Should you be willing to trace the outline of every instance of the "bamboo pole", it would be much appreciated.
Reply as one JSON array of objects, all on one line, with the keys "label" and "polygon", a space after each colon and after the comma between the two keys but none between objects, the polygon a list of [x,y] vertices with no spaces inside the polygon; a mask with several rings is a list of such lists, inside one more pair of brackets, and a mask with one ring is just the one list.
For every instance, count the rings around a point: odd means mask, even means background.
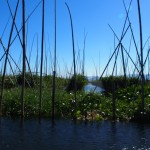
[{"label": "bamboo pole", "polygon": [[[72,41],[73,53],[73,57],[74,71],[74,89],[75,103],[75,111],[76,113],[77,105],[77,101],[76,94],[77,90],[76,83],[76,63],[75,52],[74,39],[74,34],[73,25],[72,18],[71,14],[70,9],[67,3],[65,2],[66,5],[69,13],[71,26],[72,37]],[[76,118],[75,113],[73,117],[75,117],[72,119],[76,120]]]},{"label": "bamboo pole", "polygon": [[149,74],[150,68],[150,58],[148,53],[148,80],[150,80],[150,72]]},{"label": "bamboo pole", "polygon": [[22,84],[21,99],[21,118],[25,117],[24,116],[24,101],[25,87],[25,77],[26,67],[25,62],[26,64],[25,60],[26,54],[26,48],[25,33],[26,33],[25,26],[25,0],[22,0],[22,21],[23,25],[22,28],[23,26],[22,31],[22,45],[23,55],[22,70]]},{"label": "bamboo pole", "polygon": [[[135,69],[140,73],[139,69],[137,68],[137,66],[127,51],[124,47],[124,46],[122,45],[125,52],[125,51],[128,57],[131,61],[135,67]],[[122,44],[113,29],[111,28],[111,25],[110,27],[112,31],[117,39],[119,43],[120,42],[120,44]],[[130,25],[129,25],[130,26]],[[127,31],[127,30],[126,30]],[[119,45],[119,44],[118,44]],[[119,47],[119,46],[118,47]]]},{"label": "bamboo pole", "polygon": [[[119,47],[122,41],[128,30],[129,26],[128,26],[124,33],[119,41],[119,42],[111,56],[106,65],[100,77],[99,78],[100,81],[105,72],[108,66],[112,59]],[[94,92],[96,90],[97,86],[96,86],[93,91]]]},{"label": "bamboo pole", "polygon": [[87,33],[86,35],[84,30],[84,41],[83,52],[83,56],[82,69],[82,73],[84,77],[85,74],[85,51],[86,41]]},{"label": "bamboo pole", "polygon": [[45,13],[44,15],[45,9],[45,0],[43,0],[42,3],[42,31],[41,46],[41,58],[40,73],[40,89],[39,93],[40,91],[39,100],[39,119],[41,117],[41,113],[42,103],[42,79],[43,65],[43,60],[44,46],[44,25],[45,17],[44,19]]},{"label": "bamboo pole", "polygon": [[[37,49],[36,62],[35,67],[36,77],[37,79],[38,73],[38,64],[39,66],[38,58],[39,60],[38,55],[39,48],[38,45],[38,33],[37,36]],[[36,80],[36,82],[37,82],[37,81]]]},{"label": "bamboo pole", "polygon": [[[16,67],[19,71],[21,74],[21,71],[19,67],[13,58],[9,53],[8,55],[11,59],[15,65]],[[2,41],[1,40],[0,38],[0,42],[5,52],[4,55],[6,55],[6,51],[7,51]],[[11,68],[12,68],[12,66],[8,57],[8,61],[9,63]],[[26,81],[30,88],[30,85],[26,78],[25,79]],[[16,73],[11,69],[13,71],[14,73],[12,74],[14,74]],[[1,62],[2,57],[0,60]],[[27,62],[28,62],[28,61],[27,60]],[[18,62],[18,64],[19,64],[19,63]]]},{"label": "bamboo pole", "polygon": [[[117,76],[117,62],[113,70],[115,70],[115,76]],[[114,34],[114,50],[116,46],[116,42],[115,38],[116,38]],[[119,54],[115,53],[115,58],[117,58],[117,55]],[[115,59],[115,60],[116,60],[117,59]]]},{"label": "bamboo pole", "polygon": [[132,5],[132,0],[130,2],[129,8],[127,12],[127,10],[124,0],[123,1],[124,6],[126,13],[126,15],[128,20],[131,33],[135,47],[138,58],[139,64],[140,62],[140,56],[138,50],[138,49],[135,38],[131,24],[131,21],[130,21],[128,13],[130,9],[131,3]]},{"label": "bamboo pole", "polygon": [[[35,6],[35,7],[28,16],[25,21],[26,24],[30,18],[39,6],[41,4],[42,0]],[[22,31],[23,27],[23,25],[18,31],[18,32],[14,37],[10,44],[10,47],[12,45],[18,36],[18,34]]]},{"label": "bamboo pole", "polygon": [[126,67],[128,66],[125,66],[125,61],[124,56],[123,45],[121,43],[121,49],[122,61],[124,74],[125,81],[126,83]]},{"label": "bamboo pole", "polygon": [[141,15],[140,4],[139,0],[137,0],[138,10],[139,23],[140,35],[140,46],[141,60],[140,58],[141,62],[140,60],[141,72],[141,90],[142,94],[141,92],[141,98],[142,112],[146,111],[144,110],[145,106],[144,102],[145,104],[144,99],[144,79],[145,81],[144,77],[144,73],[143,58],[143,44],[142,29],[142,24]]},{"label": "bamboo pole", "polygon": [[[29,57],[29,62],[26,55],[25,55],[25,59],[26,59],[31,77],[31,78],[34,84],[34,79],[33,79],[33,76],[31,71],[31,67],[30,67],[30,57]],[[19,39],[19,41],[22,47],[23,50],[23,44],[21,40],[21,38],[19,34],[19,32],[16,23],[13,24],[15,25],[15,28],[17,32],[17,35]],[[11,8],[8,1],[7,0],[8,8],[9,8],[10,13],[13,19],[13,14],[12,14]],[[9,53],[9,56],[12,58],[13,62],[15,62]],[[27,41],[27,36],[26,36],[26,41]],[[32,42],[32,46],[33,46],[33,42]],[[27,47],[27,44],[26,47]],[[16,63],[15,63],[16,64]],[[26,79],[25,79],[26,80]],[[28,84],[29,84],[29,83]],[[30,85],[29,86],[30,86]]]},{"label": "bamboo pole", "polygon": [[112,72],[112,77],[113,75],[116,67],[116,74],[115,74],[117,77],[117,60],[119,52],[119,46],[118,49],[116,53],[115,54],[115,60]]},{"label": "bamboo pole", "polygon": [[[0,38],[0,42],[3,48],[4,52],[5,52],[3,56],[0,60],[1,61],[7,53],[7,49],[5,48],[3,43],[1,39]],[[8,62],[10,66],[10,68],[14,76],[15,76],[15,74],[13,70],[12,65],[9,58],[10,57],[6,58],[8,59]],[[10,54],[8,54],[9,57]],[[15,79],[16,81],[16,78]]]},{"label": "bamboo pole", "polygon": [[4,83],[4,79],[5,77],[7,64],[9,51],[10,49],[10,45],[12,37],[13,29],[14,29],[14,25],[15,21],[18,8],[19,2],[19,0],[18,0],[16,6],[14,15],[11,27],[9,38],[6,52],[6,56],[4,64],[4,69],[2,79],[1,91],[0,100],[0,115],[2,115],[2,101],[3,97]]},{"label": "bamboo pole", "polygon": [[3,31],[1,36],[1,40],[5,32],[10,21],[10,17],[9,15],[8,21],[7,21]]},{"label": "bamboo pole", "polygon": [[53,81],[52,96],[52,115],[51,113],[52,117],[52,124],[54,124],[55,114],[54,116],[55,112],[55,98],[56,84],[55,85],[56,79],[56,52],[57,46],[56,48],[57,44],[56,46],[57,42],[56,44],[57,40],[56,42],[57,37],[55,36],[57,36],[56,32],[57,30],[56,29],[57,25],[56,27],[57,23],[56,25],[57,22],[56,21],[57,13],[56,15],[57,11],[57,2],[58,1],[54,0],[54,66],[53,70],[54,68],[53,73]]}]

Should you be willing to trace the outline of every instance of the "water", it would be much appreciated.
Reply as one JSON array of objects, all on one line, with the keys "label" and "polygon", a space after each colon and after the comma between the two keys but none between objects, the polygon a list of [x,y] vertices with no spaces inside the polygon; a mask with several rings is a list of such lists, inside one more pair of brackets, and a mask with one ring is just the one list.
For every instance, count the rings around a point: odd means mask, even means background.
[{"label": "water", "polygon": [[[96,86],[91,84],[92,83],[88,83],[84,88],[85,91],[88,92],[94,91],[94,90]],[[104,91],[104,89],[100,87],[97,87],[95,91],[96,92],[100,92]]]},{"label": "water", "polygon": [[42,119],[40,123],[39,123],[38,119],[25,119],[23,124],[20,124],[20,119],[1,118],[0,123],[0,150],[59,150],[110,150],[108,149],[115,150],[129,150],[133,149],[138,150],[150,150],[150,124],[138,124],[134,123],[118,122],[114,123],[110,121],[104,121],[97,123],[89,123],[85,124],[84,122],[79,122],[75,124],[69,120],[56,120],[56,126],[52,127],[50,119]]}]

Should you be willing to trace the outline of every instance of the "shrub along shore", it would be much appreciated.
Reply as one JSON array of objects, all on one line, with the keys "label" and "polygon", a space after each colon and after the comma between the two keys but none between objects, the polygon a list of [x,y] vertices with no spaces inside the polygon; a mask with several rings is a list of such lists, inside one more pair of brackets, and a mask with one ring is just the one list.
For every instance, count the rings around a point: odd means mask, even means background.
[{"label": "shrub along shore", "polygon": [[[105,92],[101,93],[96,93],[92,92],[88,93],[82,89],[87,83],[87,79],[81,75],[77,75],[77,82],[76,84],[77,88],[77,92],[76,99],[77,103],[75,107],[74,84],[74,77],[69,79],[61,78],[56,77],[56,87],[55,110],[55,116],[65,118],[73,118],[74,115],[79,120],[95,120],[100,121],[106,119],[113,120],[111,119],[120,120],[124,120],[128,121],[133,120],[143,120],[148,122],[150,119],[150,90],[149,81],[146,81],[144,88],[146,89],[144,94],[145,98],[145,110],[141,112],[141,88],[139,85],[139,80],[136,78],[129,78],[125,79],[122,77],[104,77],[101,82],[104,88],[105,88]],[[19,75],[15,77],[9,76],[5,76],[5,86],[3,99],[2,104],[2,116],[19,116],[21,112],[20,111],[20,95],[21,91],[20,84],[21,76]],[[38,116],[39,112],[39,77],[34,75],[32,79],[28,73],[26,76],[25,101],[24,103],[25,117]],[[52,105],[52,76],[43,76],[42,106],[41,115],[43,117],[51,117]],[[114,104],[113,98],[115,101],[115,117],[114,114],[114,107],[113,102]],[[114,80],[115,86],[113,86],[113,82]]]}]

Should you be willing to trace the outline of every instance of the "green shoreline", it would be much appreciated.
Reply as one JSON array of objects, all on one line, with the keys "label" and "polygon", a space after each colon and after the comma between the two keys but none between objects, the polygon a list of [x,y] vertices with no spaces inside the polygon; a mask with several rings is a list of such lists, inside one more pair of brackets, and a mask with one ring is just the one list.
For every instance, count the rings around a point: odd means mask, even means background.
[{"label": "green shoreline", "polygon": [[[82,91],[84,90],[77,91],[77,108],[75,112],[74,93],[71,91],[67,92],[64,88],[68,83],[68,79],[61,78],[57,78],[56,83],[56,87],[55,110],[55,117],[62,118],[67,118],[72,119],[75,115],[78,120],[87,120],[91,121],[92,120],[97,121],[106,120],[113,120],[113,119],[117,120],[130,121],[142,120],[142,118],[145,118],[145,121],[150,122],[150,88],[149,84],[145,84],[145,112],[141,112],[141,93],[139,85],[132,85],[125,88],[120,88],[115,90],[115,101],[116,105],[115,114],[115,119],[113,114],[112,92],[98,93],[89,93]],[[21,116],[20,107],[20,97],[21,89],[19,85],[18,87],[6,88],[4,89],[2,105],[2,116]],[[39,113],[39,88],[40,87],[36,86],[31,88],[26,86],[25,91],[25,99],[24,103],[25,117],[38,117]],[[42,104],[41,117],[51,117],[52,97],[51,76],[43,78]]]}]

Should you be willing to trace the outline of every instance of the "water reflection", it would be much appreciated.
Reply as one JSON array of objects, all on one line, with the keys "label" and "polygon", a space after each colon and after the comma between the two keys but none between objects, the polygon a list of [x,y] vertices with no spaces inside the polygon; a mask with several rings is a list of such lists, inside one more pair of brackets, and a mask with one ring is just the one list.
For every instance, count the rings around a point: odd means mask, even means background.
[{"label": "water reflection", "polygon": [[133,123],[119,122],[103,121],[99,123],[91,122],[86,124],[83,122],[77,122],[76,124],[69,120],[56,120],[56,125],[52,127],[51,120],[49,119],[41,119],[41,122],[39,123],[38,119],[25,119],[21,127],[19,119],[3,118],[2,117],[0,125],[0,150],[11,149],[19,150],[34,149],[38,150],[42,149],[47,150],[56,150],[60,149],[69,150],[85,150],[114,149],[114,150],[119,149],[150,149],[150,144],[147,142],[150,141],[150,126],[145,124],[140,125],[140,124]]}]

